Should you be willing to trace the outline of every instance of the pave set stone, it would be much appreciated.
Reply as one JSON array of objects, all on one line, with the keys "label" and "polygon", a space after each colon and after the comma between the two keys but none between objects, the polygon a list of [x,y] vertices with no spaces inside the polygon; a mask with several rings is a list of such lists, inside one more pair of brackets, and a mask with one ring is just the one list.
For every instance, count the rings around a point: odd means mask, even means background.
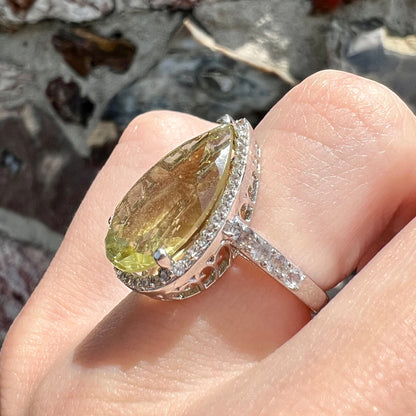
[{"label": "pave set stone", "polygon": [[223,229],[223,233],[226,237],[237,250],[249,260],[254,262],[289,289],[295,291],[299,289],[301,283],[306,277],[300,269],[287,260],[287,258],[265,240],[248,227],[237,215],[231,221],[227,221]]},{"label": "pave set stone", "polygon": [[[132,202],[138,200],[137,187],[141,194],[148,192],[142,188],[149,185],[142,177],[135,185],[136,189],[128,199],[128,193],[117,208],[112,220],[106,242],[107,248],[107,255],[116,267],[117,276],[130,288],[140,291],[151,291],[165,286],[184,274],[197,262],[221,230],[234,203],[245,172],[249,150],[249,123],[241,119],[234,124],[224,124],[205,134],[204,140],[217,140],[216,145],[212,145],[211,156],[205,166],[194,167],[194,174],[200,172],[205,168],[211,168],[215,174],[210,175],[215,180],[201,185],[203,189],[197,195],[200,204],[205,206],[205,211],[196,204],[200,210],[185,218],[194,228],[187,233],[180,234],[171,224],[172,220],[171,210],[176,208],[175,204],[168,204],[167,214],[171,218],[167,223],[152,224],[161,237],[159,241],[151,241],[152,244],[138,245],[136,235],[142,235],[144,230],[151,233],[152,229],[139,221],[139,229],[133,230],[133,237],[127,243],[116,239],[123,235],[123,227],[131,223]],[[197,278],[198,284],[190,284],[191,290],[206,288],[219,277],[218,268],[209,268]],[[162,245],[173,259],[170,270],[156,267],[152,254]],[[257,193],[258,179],[253,177],[250,200],[254,203]],[[127,246],[127,261],[120,267],[117,256],[122,260],[120,254]],[[182,242],[172,237],[170,246],[166,247],[167,234],[177,238],[179,233]],[[202,135],[193,139],[194,147],[201,139]],[[123,216],[117,215],[121,205],[124,210]],[[223,262],[221,274],[230,263]],[[131,201],[124,208],[122,202],[126,200]],[[172,219],[183,221],[183,217],[177,216]],[[252,212],[252,206],[249,202],[247,210]],[[164,232],[160,233],[160,224],[164,227]],[[187,195],[183,193],[179,196],[183,198]],[[189,172],[189,166],[183,170]],[[175,186],[181,186],[180,180]],[[153,202],[150,211],[155,207]],[[165,158],[155,166],[160,165]],[[194,227],[199,222],[200,227]],[[204,276],[204,282],[199,281]],[[154,219],[161,216],[154,215]],[[138,250],[138,246],[145,248]],[[136,210],[142,209],[139,205]],[[175,152],[178,148],[167,156]]]}]

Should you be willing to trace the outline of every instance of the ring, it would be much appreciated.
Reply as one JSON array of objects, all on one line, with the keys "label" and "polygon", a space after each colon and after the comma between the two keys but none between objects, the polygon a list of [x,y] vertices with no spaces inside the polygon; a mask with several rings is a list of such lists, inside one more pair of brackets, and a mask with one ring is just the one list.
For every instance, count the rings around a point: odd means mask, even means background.
[{"label": "ring", "polygon": [[230,266],[237,255],[241,255],[258,266],[293,293],[314,312],[318,311],[329,301],[326,293],[310,278],[268,242],[249,227],[258,193],[260,173],[260,149],[253,136],[252,128],[246,119],[234,120],[228,114],[219,120],[218,126],[182,144],[164,157],[138,180],[118,205],[109,221],[109,227],[105,243],[107,257],[114,266],[118,278],[131,289],[161,300],[185,299],[203,291],[211,286]]}]

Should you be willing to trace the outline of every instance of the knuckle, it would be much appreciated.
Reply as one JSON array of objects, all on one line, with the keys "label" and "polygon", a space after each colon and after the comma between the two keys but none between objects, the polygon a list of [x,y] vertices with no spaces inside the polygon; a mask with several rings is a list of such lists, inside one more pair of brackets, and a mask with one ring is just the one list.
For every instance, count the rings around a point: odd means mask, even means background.
[{"label": "knuckle", "polygon": [[402,100],[394,93],[386,87],[376,82],[352,74],[331,70],[325,70],[312,75],[297,87],[294,97],[301,105],[304,115],[304,119],[308,120],[308,130],[314,133],[305,136],[320,142],[332,149],[341,150],[345,155],[359,154],[366,156],[382,153],[392,147],[399,146],[403,143],[404,123],[409,120],[414,124],[414,117]]},{"label": "knuckle", "polygon": [[[354,74],[333,70],[326,70],[315,73],[305,80],[301,85],[301,95],[308,101],[317,103],[324,106],[328,104],[337,107],[344,107],[353,110],[361,110],[365,114],[373,114],[374,110],[383,111],[383,114],[388,113],[391,107],[396,107],[401,110],[405,105],[396,94],[385,86],[379,83],[359,76]],[[386,114],[396,118],[395,114]]]}]

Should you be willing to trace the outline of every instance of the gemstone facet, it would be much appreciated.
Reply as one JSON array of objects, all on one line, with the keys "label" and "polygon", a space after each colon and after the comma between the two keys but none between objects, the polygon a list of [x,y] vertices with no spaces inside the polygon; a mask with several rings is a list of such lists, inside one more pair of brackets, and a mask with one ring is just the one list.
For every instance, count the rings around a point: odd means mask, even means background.
[{"label": "gemstone facet", "polygon": [[115,210],[106,239],[106,249],[107,257],[117,269],[130,273],[142,272],[157,273],[157,266],[153,255],[162,247],[173,260],[179,259],[184,251],[192,244],[209,217],[218,205],[226,187],[230,174],[236,133],[232,125],[224,124],[182,144],[162,159],[138,180],[122,200]]}]

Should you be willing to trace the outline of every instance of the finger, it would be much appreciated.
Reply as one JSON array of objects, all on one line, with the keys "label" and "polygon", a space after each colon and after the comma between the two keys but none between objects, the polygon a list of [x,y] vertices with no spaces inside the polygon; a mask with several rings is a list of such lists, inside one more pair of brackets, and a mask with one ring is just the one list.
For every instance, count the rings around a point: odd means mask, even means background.
[{"label": "finger", "polygon": [[[185,138],[192,137],[210,128],[211,124],[192,117],[170,113],[153,113],[138,118],[125,133],[120,143],[88,193],[79,210],[52,265],[11,330],[4,345],[2,373],[2,387],[7,374],[7,388],[10,392],[3,400],[19,414],[25,405],[23,400],[16,402],[13,394],[17,391],[28,400],[39,382],[55,361],[69,353],[125,295],[128,291],[115,277],[112,267],[106,259],[103,248],[107,219],[122,196],[137,179],[169,150]],[[220,374],[232,376],[237,370],[266,355],[292,335],[310,318],[306,307],[299,308],[296,299],[286,297],[285,290],[261,276],[260,290],[255,291],[251,289],[259,284],[258,270],[238,260],[230,274],[230,280],[213,289],[210,303],[195,300],[184,303],[163,304],[145,299],[134,296],[121,305],[82,344],[90,354],[78,354],[79,362],[86,366],[98,367],[103,361],[128,367],[143,359],[147,351],[152,351],[152,362],[156,357],[158,349],[151,348],[157,338],[160,346],[171,345],[174,338],[180,348],[198,351],[203,347],[206,355],[215,360],[229,358],[229,362],[217,373],[211,373],[212,362],[206,359],[206,367],[200,367],[201,380],[191,388],[202,387],[202,380],[215,384]],[[161,381],[161,375],[177,362],[176,353],[168,350],[165,367],[156,368],[152,376]],[[262,306],[262,298],[271,294],[276,301]],[[72,371],[59,369],[60,374],[70,375]],[[160,141],[157,147],[153,144],[156,136]],[[155,323],[155,317],[160,317],[160,326]],[[132,353],[126,354],[133,342]],[[169,316],[176,317],[169,325]],[[239,308],[233,306],[238,298]],[[149,314],[148,310],[160,310]],[[102,332],[106,338],[105,342],[101,336]],[[113,325],[116,319],[118,327]]]},{"label": "finger", "polygon": [[407,223],[416,214],[416,182],[415,169],[416,147],[414,138],[416,131],[415,118],[408,108],[396,95],[381,85],[351,74],[333,71],[324,71],[311,77],[290,92],[265,118],[256,130],[256,135],[263,144],[262,175],[259,193],[259,202],[252,224],[253,228],[257,230],[325,289],[333,287],[372,255]]},{"label": "finger", "polygon": [[371,415],[376,414],[394,416],[413,415],[416,408],[416,393],[415,389],[416,367],[415,357],[416,349],[416,314],[415,310],[416,298],[416,220],[414,220],[397,235],[312,322],[287,344],[227,386],[223,386],[187,414],[203,416],[222,414],[233,415],[271,414],[276,415]]}]

